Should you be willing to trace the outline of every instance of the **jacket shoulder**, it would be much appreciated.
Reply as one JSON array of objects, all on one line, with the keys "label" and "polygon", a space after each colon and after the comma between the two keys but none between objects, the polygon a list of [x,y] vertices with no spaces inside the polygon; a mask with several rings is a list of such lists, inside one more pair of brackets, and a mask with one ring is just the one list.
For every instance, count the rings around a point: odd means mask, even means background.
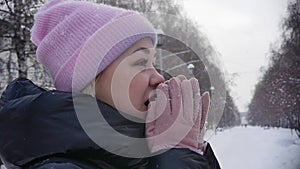
[{"label": "jacket shoulder", "polygon": [[53,162],[51,163],[44,164],[37,166],[32,167],[29,169],[84,169],[74,164],[70,163],[57,163]]},{"label": "jacket shoulder", "polygon": [[43,160],[39,160],[33,161],[27,164],[25,168],[30,169],[97,169],[97,168],[94,164],[90,162],[84,161],[77,159],[62,157],[57,157],[53,156],[55,157],[48,157],[48,158]]}]

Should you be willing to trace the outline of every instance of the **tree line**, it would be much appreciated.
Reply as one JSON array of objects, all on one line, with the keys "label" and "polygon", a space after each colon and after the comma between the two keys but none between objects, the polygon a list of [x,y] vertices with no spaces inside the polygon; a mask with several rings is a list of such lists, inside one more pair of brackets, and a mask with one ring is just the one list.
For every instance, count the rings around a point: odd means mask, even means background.
[{"label": "tree line", "polygon": [[274,46],[270,51],[271,59],[270,67],[264,72],[260,82],[256,86],[253,98],[249,106],[249,111],[250,113],[248,119],[251,124],[255,125],[290,128],[295,130],[300,138],[300,0],[289,1],[288,8],[288,16],[283,19],[282,26],[282,33],[281,37],[282,41],[280,46],[277,50]]}]

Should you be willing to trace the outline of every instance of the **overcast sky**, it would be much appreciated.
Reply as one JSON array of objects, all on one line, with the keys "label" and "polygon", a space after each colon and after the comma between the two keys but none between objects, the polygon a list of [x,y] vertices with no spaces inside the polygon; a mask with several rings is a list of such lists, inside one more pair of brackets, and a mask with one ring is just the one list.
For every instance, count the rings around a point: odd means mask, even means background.
[{"label": "overcast sky", "polygon": [[216,51],[220,53],[220,60],[224,66],[228,74],[239,74],[235,78],[235,82],[236,86],[231,87],[232,93],[231,93],[240,111],[246,111],[253,94],[255,84],[258,82],[258,78],[261,77],[260,68],[268,65],[270,44],[280,40],[280,25],[282,18],[286,16],[287,0],[184,0],[184,7],[188,16],[198,23],[201,31],[205,34]]}]

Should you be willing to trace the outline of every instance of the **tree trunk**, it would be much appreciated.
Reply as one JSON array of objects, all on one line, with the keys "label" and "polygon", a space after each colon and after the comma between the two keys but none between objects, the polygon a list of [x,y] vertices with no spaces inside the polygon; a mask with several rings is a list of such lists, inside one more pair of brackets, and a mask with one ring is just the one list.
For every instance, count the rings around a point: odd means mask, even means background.
[{"label": "tree trunk", "polygon": [[14,26],[14,33],[13,42],[15,46],[16,50],[16,54],[18,59],[18,69],[19,77],[27,78],[27,71],[26,56],[25,51],[26,39],[24,31],[22,27],[22,23],[24,19],[22,16],[23,15],[24,15],[22,11],[23,7],[22,1],[18,0],[13,0],[14,6],[14,19],[13,19],[15,23]]}]

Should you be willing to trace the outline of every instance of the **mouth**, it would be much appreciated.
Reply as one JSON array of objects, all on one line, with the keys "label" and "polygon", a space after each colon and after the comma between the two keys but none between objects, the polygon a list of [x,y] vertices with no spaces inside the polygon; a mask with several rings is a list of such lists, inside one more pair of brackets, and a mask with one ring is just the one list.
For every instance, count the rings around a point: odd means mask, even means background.
[{"label": "mouth", "polygon": [[151,94],[153,95],[150,95],[149,99],[144,102],[144,104],[147,108],[150,102],[151,101],[155,101],[156,97],[156,94]]},{"label": "mouth", "polygon": [[144,104],[147,108],[150,102],[148,99]]}]

